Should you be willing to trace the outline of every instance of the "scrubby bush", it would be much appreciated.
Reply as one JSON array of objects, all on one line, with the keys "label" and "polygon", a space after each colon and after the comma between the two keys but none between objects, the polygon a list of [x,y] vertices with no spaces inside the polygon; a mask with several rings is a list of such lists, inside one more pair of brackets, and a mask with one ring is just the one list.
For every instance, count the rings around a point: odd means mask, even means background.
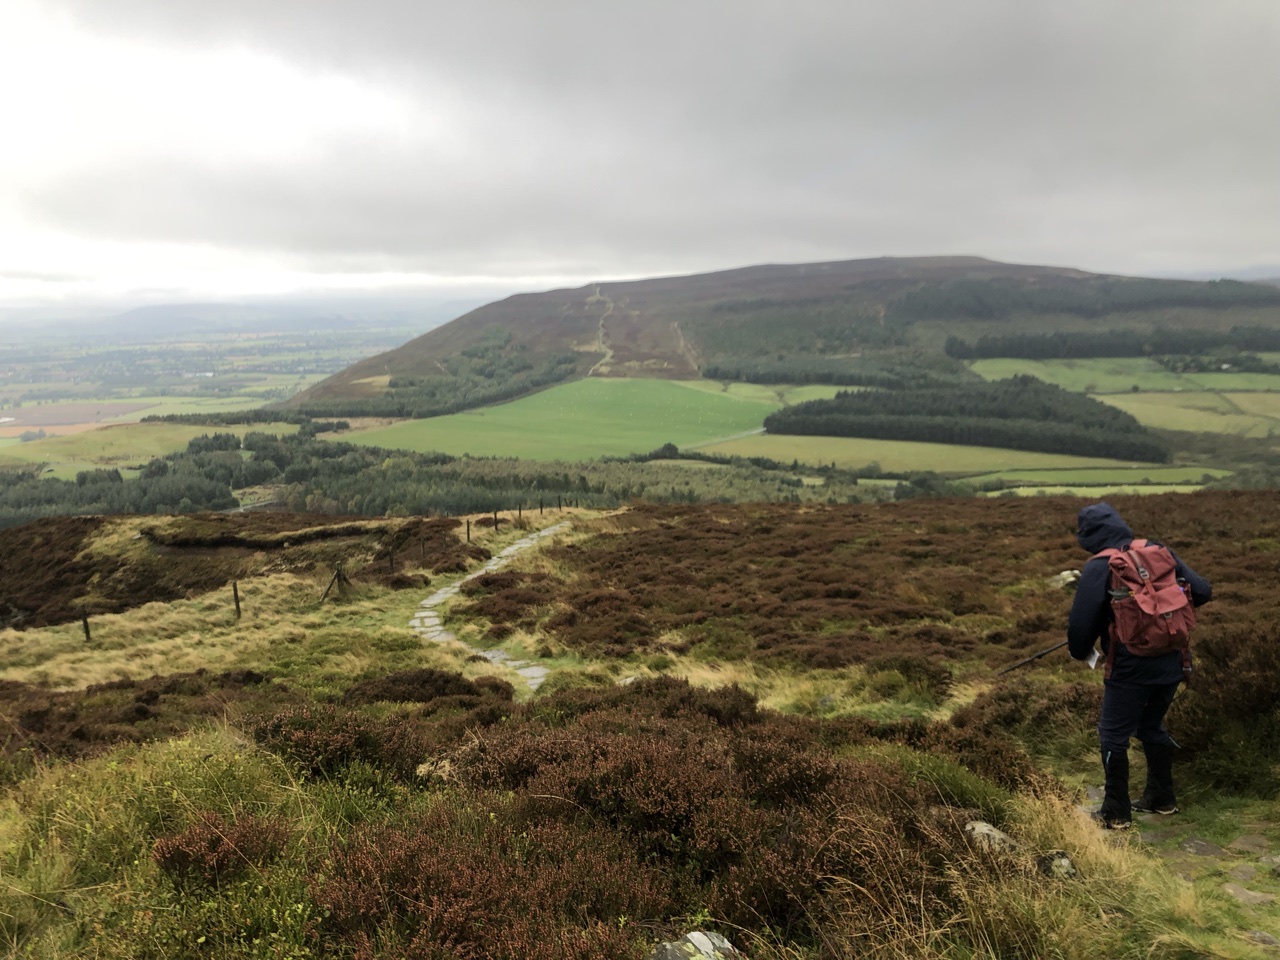
[{"label": "scrubby bush", "polygon": [[153,846],[152,857],[161,870],[170,877],[176,886],[182,889],[201,886],[214,887],[236,878],[249,868],[265,866],[278,856],[288,839],[288,829],[282,822],[244,813],[230,824],[218,814],[206,811],[200,814],[194,823],[185,830],[158,839]]},{"label": "scrubby bush", "polygon": [[326,705],[310,705],[290,709],[252,722],[250,726],[254,738],[265,747],[293,762],[308,776],[326,776],[334,774],[351,763],[359,761],[384,769],[403,779],[410,779],[428,752],[428,742],[419,724],[404,716],[376,718],[354,711]]},{"label": "scrubby bush", "polygon": [[1194,639],[1196,670],[1193,682],[1176,698],[1168,720],[1174,736],[1191,757],[1195,775],[1214,787],[1269,797],[1280,794],[1280,680],[1280,628],[1273,623],[1246,623],[1196,634]]}]

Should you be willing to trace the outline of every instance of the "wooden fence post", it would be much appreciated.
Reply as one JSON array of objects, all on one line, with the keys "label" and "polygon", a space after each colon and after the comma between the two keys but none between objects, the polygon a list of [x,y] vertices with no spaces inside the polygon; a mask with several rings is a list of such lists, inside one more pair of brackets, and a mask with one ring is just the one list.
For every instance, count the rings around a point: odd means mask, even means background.
[{"label": "wooden fence post", "polygon": [[240,598],[238,590],[238,584],[236,581],[232,581],[233,596],[235,608],[235,615],[238,622],[241,618],[241,607]]},{"label": "wooden fence post", "polygon": [[471,522],[469,518],[466,521],[466,541],[468,544],[471,543]]},{"label": "wooden fence post", "polygon": [[558,511],[563,509],[561,494],[557,494],[557,509]]},{"label": "wooden fence post", "polygon": [[88,616],[83,610],[81,613],[82,624],[86,642],[91,644],[92,640]]},{"label": "wooden fence post", "polygon": [[493,525],[495,533],[497,532],[499,527],[499,522],[498,511],[499,510],[495,509],[493,515],[494,523]]}]

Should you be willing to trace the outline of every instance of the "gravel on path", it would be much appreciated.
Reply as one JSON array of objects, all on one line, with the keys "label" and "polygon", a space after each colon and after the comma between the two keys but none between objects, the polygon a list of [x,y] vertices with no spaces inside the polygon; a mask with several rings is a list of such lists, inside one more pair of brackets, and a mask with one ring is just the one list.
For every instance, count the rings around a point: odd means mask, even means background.
[{"label": "gravel on path", "polygon": [[[564,521],[529,535],[509,545],[478,569],[450,585],[434,592],[421,603],[418,611],[409,622],[410,628],[425,640],[442,643],[458,639],[456,635],[444,628],[438,608],[458,594],[462,585],[476,578],[503,568],[518,554],[531,548],[544,539],[569,528],[570,522]],[[548,668],[530,661],[516,658],[501,649],[479,650],[480,655],[495,664],[511,668],[524,679],[531,690],[536,690],[546,678],[549,672]]]}]

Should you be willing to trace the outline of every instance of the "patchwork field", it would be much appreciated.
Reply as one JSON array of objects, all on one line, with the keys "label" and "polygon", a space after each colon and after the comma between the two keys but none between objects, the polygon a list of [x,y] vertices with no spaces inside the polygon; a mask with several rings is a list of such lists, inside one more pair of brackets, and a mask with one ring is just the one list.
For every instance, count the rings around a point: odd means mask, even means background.
[{"label": "patchwork field", "polygon": [[670,442],[682,447],[760,429],[764,416],[782,404],[772,392],[755,390],[721,393],[718,384],[708,384],[716,389],[692,388],[672,381],[589,378],[549,389],[513,402],[454,415],[400,423],[393,426],[344,436],[350,442],[423,452],[438,451],[457,455],[518,457],[537,460],[575,460],[648,452]]},{"label": "patchwork field", "polygon": [[126,423],[63,436],[58,436],[0,447],[0,466],[21,466],[40,463],[48,464],[47,476],[73,480],[77,472],[97,467],[118,468],[141,466],[153,459],[185,449],[191,439],[214,432],[233,433],[239,436],[255,430],[280,434],[296,432],[297,426],[284,423],[211,427],[168,423]]},{"label": "patchwork field", "polygon": [[1140,467],[1144,465],[1125,461],[993,448],[914,442],[851,438],[771,435],[759,435],[697,445],[699,451],[730,456],[767,457],[781,462],[834,463],[841,467],[856,469],[877,462],[883,470],[894,472],[929,471],[960,476],[1018,469],[1058,470],[1093,467],[1114,468]]},{"label": "patchwork field", "polygon": [[1104,394],[1148,391],[1167,392],[1190,391],[1236,391],[1241,390],[1280,391],[1280,375],[1224,372],[1179,374],[1167,370],[1150,358],[1105,358],[1050,360],[1030,360],[1011,358],[974,360],[970,368],[988,381],[1019,375],[1030,375],[1073,391]]},{"label": "patchwork field", "polygon": [[1280,430],[1280,418],[1266,412],[1280,402],[1280,394],[1260,393],[1152,393],[1102,395],[1097,398],[1129,413],[1144,425],[1160,429],[1222,433],[1248,437],[1267,437]]},{"label": "patchwork field", "polygon": [[18,437],[21,433],[42,429],[48,434],[61,436],[93,430],[104,425],[138,422],[145,417],[187,413],[220,413],[254,409],[263,405],[261,397],[252,395],[229,397],[139,397],[122,400],[63,401],[24,405],[0,410],[0,437]]}]

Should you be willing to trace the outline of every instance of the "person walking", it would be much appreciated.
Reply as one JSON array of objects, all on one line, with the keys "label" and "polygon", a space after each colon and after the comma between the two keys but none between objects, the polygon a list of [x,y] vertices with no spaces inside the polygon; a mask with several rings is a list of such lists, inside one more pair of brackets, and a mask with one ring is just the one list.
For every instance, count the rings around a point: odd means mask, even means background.
[{"label": "person walking", "polygon": [[[1142,557],[1152,558],[1159,582],[1161,556],[1171,557],[1175,579],[1192,604],[1182,615],[1193,625],[1193,609],[1211,600],[1211,584],[1159,543],[1137,540],[1128,525],[1108,503],[1102,502],[1083,507],[1078,516],[1077,538],[1080,546],[1093,555],[1083,568],[1069,616],[1067,645],[1072,658],[1095,665],[1101,655],[1106,663],[1103,698],[1098,730],[1105,779],[1104,798],[1095,818],[1107,829],[1123,829],[1131,825],[1132,811],[1171,814],[1178,812],[1172,775],[1173,751],[1177,746],[1163,722],[1180,683],[1190,678],[1191,661],[1184,630],[1180,648],[1150,647],[1134,626],[1137,608],[1129,605],[1117,626],[1118,603],[1133,596],[1116,579],[1112,563],[1118,556],[1120,566]],[[1147,764],[1147,780],[1141,799],[1131,801],[1129,794],[1129,743],[1134,734],[1142,742]],[[1146,582],[1149,572],[1139,563],[1135,572]],[[1157,547],[1158,551],[1135,554],[1133,548]],[[1094,647],[1100,640],[1101,654]],[[1186,602],[1174,597],[1183,608]]]}]

